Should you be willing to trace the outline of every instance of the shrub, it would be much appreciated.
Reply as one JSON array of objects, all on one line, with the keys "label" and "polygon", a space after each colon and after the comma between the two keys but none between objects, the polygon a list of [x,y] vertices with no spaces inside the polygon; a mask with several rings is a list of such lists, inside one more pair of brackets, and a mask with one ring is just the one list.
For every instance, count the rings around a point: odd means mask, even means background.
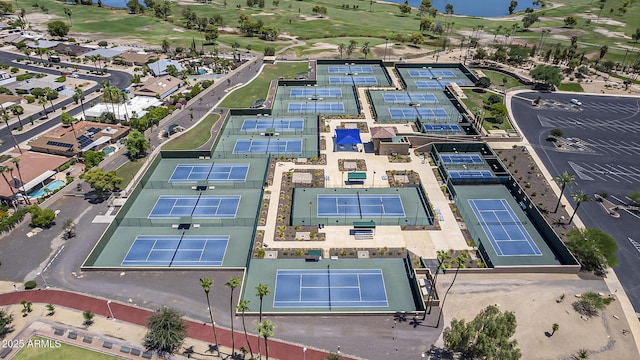
[{"label": "shrub", "polygon": [[33,289],[37,287],[37,282],[35,280],[31,280],[26,282],[25,282],[24,286],[26,290],[28,290]]}]

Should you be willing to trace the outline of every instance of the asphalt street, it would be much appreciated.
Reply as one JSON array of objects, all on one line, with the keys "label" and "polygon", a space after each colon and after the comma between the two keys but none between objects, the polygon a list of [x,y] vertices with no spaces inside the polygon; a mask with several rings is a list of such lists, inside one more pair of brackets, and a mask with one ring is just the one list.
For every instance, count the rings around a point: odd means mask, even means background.
[{"label": "asphalt street", "polygon": [[[576,185],[565,190],[565,196],[575,205],[570,194],[580,189],[589,195],[607,193],[609,200],[616,204],[631,204],[627,196],[630,192],[640,190],[640,163],[637,158],[640,153],[640,98],[530,92],[518,94],[512,101],[513,114],[527,141],[534,147],[553,177],[565,171],[576,175]],[[636,311],[640,312],[640,231],[640,213],[620,210],[620,218],[612,218],[599,203],[592,201],[579,206],[578,214],[587,228],[599,228],[613,236],[617,240],[619,265],[614,269]],[[567,150],[558,150],[548,139],[549,132],[555,128],[562,130],[563,136],[569,140]],[[539,96],[543,99],[543,105],[537,109],[530,103]],[[580,107],[570,103],[574,98],[582,102]]]},{"label": "asphalt street", "polygon": [[[131,83],[132,75],[126,72],[114,70],[109,70],[109,76],[94,76],[82,73],[81,78],[99,83],[101,81],[109,81],[111,85],[121,88],[127,88]],[[20,59],[26,56],[4,51],[0,51],[0,56],[5,63],[9,63],[13,66],[36,73],[39,72],[54,75],[60,75],[61,70],[54,67],[48,68],[38,66],[28,65],[23,62],[16,62],[15,59]],[[47,121],[39,121],[38,125],[26,131],[14,134],[17,141],[21,143],[46,131],[55,126],[60,124],[61,120],[59,115],[54,117],[52,115]],[[0,140],[2,140],[2,144],[0,144],[0,153],[7,151],[14,146],[9,129],[5,126],[0,129]],[[70,97],[55,103],[56,110],[71,103],[74,108],[68,111],[73,117],[81,112],[80,106],[75,106],[71,97]],[[95,85],[85,89],[84,94],[86,96],[96,91],[99,85]],[[95,67],[80,65],[79,69],[87,71],[94,71]],[[76,64],[64,63],[57,63],[57,65],[66,65],[71,67]],[[18,126],[13,123],[12,128]],[[23,122],[29,121],[22,118]]]}]

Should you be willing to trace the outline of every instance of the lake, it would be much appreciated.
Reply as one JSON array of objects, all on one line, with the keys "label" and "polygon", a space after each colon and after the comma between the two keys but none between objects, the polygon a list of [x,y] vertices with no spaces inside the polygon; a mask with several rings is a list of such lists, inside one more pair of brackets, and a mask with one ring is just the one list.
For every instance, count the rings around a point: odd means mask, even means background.
[{"label": "lake", "polygon": [[[446,4],[452,4],[454,9],[454,14],[481,17],[497,17],[509,15],[508,9],[510,4],[510,0],[431,0],[433,6],[441,13],[445,13],[445,8]],[[528,7],[535,8],[537,7],[532,4],[534,0],[518,0],[518,5],[515,11],[525,10]],[[421,5],[421,0],[409,0],[409,5],[417,9]],[[385,0],[394,3],[403,4],[405,0]],[[442,19],[440,16],[438,19]]]}]

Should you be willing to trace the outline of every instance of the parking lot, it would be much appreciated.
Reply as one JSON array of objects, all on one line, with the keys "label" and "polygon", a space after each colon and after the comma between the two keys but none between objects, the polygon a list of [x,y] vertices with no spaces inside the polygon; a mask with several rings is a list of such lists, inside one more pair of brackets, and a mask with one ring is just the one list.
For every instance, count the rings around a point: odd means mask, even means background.
[{"label": "parking lot", "polygon": [[[638,158],[640,151],[640,99],[634,98],[528,92],[513,97],[512,110],[519,127],[530,144],[537,152],[553,177],[566,170],[576,175],[576,185],[564,191],[571,202],[570,193],[580,190],[592,195],[606,193],[611,202],[621,205],[631,203],[627,196],[630,192],[640,190],[640,162]],[[586,227],[599,228],[615,237],[619,246],[618,257],[620,264],[615,270],[636,311],[640,312],[640,264],[640,249],[636,245],[640,240],[640,214],[621,209],[619,218],[610,217],[601,205],[593,201],[582,205],[578,213]],[[560,149],[549,140],[549,133],[554,127],[563,131],[564,145]],[[532,103],[539,96],[543,99],[540,107],[533,107]],[[572,99],[578,99],[581,105],[572,104]]]}]

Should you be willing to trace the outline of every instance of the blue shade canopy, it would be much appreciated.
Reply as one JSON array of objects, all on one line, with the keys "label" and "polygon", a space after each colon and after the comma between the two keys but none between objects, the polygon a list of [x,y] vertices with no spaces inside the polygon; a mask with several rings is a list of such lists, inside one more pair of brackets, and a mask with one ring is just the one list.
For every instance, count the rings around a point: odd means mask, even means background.
[{"label": "blue shade canopy", "polygon": [[361,144],[362,142],[360,135],[360,129],[336,129],[336,144],[340,145],[357,144]]}]

